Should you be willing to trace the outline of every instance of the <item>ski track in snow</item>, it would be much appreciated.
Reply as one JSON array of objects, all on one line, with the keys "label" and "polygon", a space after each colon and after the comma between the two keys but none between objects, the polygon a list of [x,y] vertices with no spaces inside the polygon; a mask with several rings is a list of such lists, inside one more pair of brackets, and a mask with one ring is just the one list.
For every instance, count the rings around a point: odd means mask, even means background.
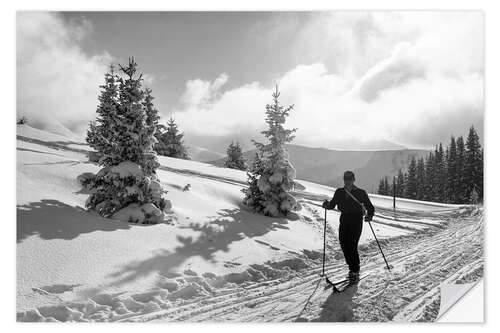
[{"label": "ski track in snow", "polygon": [[[246,280],[243,273],[230,277],[204,276],[193,276],[183,288],[174,279],[165,277],[159,281],[157,288],[124,300],[117,295],[98,295],[85,303],[60,305],[33,310],[29,313],[17,314],[24,320],[39,317],[44,320],[105,321],[226,321],[230,322],[307,321],[433,321],[439,312],[439,286],[441,282],[464,283],[475,281],[482,276],[483,265],[482,236],[483,223],[481,210],[467,208],[458,210],[445,219],[446,228],[433,228],[410,235],[393,238],[382,242],[388,260],[394,267],[391,273],[386,271],[377,246],[372,242],[361,250],[362,270],[371,274],[357,285],[349,288],[339,295],[324,289],[326,283],[319,276],[321,269],[321,260],[299,260],[282,263],[283,267],[300,268],[307,264],[311,267],[294,270],[276,266],[272,272],[280,277],[272,279],[269,265],[255,265],[251,273],[261,272],[260,281]],[[326,272],[328,276],[336,277],[345,275],[345,266],[341,255],[339,259],[329,258]],[[319,228],[323,222],[318,213],[316,222]],[[336,242],[335,235],[328,240],[330,244]],[[225,287],[217,288],[218,283]]]},{"label": "ski track in snow", "polygon": [[[433,321],[439,312],[439,286],[441,282],[454,283],[465,283],[476,281],[483,274],[482,229],[482,211],[455,214],[449,217],[448,226],[445,230],[430,230],[418,234],[396,238],[382,245],[385,249],[388,261],[395,267],[391,272],[386,271],[378,249],[373,243],[361,253],[363,272],[372,273],[357,285],[351,287],[341,294],[337,294],[324,290],[325,284],[324,280],[318,276],[322,268],[308,269],[306,273],[289,280],[277,282],[223,298],[206,299],[201,302],[195,302],[181,309],[174,309],[136,317],[129,320],[194,321],[377,321]],[[344,271],[344,264],[340,261],[327,266],[327,276],[337,276]]]},{"label": "ski track in snow", "polygon": [[[54,284],[32,288],[32,293],[45,296],[48,305],[16,313],[19,321],[214,321],[218,322],[319,321],[434,321],[439,311],[440,283],[467,283],[476,281],[483,276],[483,209],[477,207],[452,205],[420,210],[402,209],[395,214],[390,208],[378,206],[375,201],[377,213],[372,224],[376,231],[382,229],[387,236],[379,237],[388,261],[395,267],[391,272],[384,269],[384,263],[376,243],[371,240],[360,245],[362,271],[371,274],[339,295],[324,289],[325,283],[321,277],[322,253],[316,250],[287,249],[292,256],[286,259],[249,265],[246,270],[220,275],[206,273],[199,275],[188,268],[181,274],[157,274],[154,286],[147,286],[144,291],[124,296],[122,292],[93,294],[82,301],[67,301],[65,296],[80,285]],[[329,213],[326,274],[333,279],[345,276],[346,267],[339,247],[337,233],[338,213]],[[323,210],[315,206],[325,199],[325,195],[303,191],[293,192],[303,207],[300,221],[311,225],[318,234],[323,234]],[[191,170],[162,165],[161,170],[185,176],[200,177],[209,181],[238,186],[245,185],[239,178],[223,174],[208,165],[207,170],[216,170],[216,174],[205,173],[205,170]],[[81,155],[84,149],[68,148],[65,142],[51,142],[45,145],[42,140],[18,136],[18,140],[49,150],[42,153],[69,151]],[[270,250],[280,250],[262,237],[253,241]],[[224,267],[239,267],[238,258],[224,261]],[[27,148],[18,148],[21,152]]]}]

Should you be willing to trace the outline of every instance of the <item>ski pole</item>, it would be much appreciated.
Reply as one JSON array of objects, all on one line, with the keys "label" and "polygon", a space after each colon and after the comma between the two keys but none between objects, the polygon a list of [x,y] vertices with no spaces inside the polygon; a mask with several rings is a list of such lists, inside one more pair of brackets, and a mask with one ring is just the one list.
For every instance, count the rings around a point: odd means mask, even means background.
[{"label": "ski pole", "polygon": [[375,239],[381,253],[386,264],[388,270],[390,271],[390,267],[387,261],[382,249],[378,240],[375,233],[370,221],[368,221],[368,223],[370,227]]},{"label": "ski pole", "polygon": [[326,234],[327,216],[327,209],[325,209],[324,226],[324,239],[323,256],[323,262],[322,275],[320,276],[324,276],[325,274],[325,267],[326,249]]}]

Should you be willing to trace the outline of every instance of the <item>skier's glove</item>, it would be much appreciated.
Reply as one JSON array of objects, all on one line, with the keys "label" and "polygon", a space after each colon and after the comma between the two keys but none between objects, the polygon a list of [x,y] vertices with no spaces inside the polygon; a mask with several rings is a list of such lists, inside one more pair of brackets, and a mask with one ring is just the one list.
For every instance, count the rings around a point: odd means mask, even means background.
[{"label": "skier's glove", "polygon": [[323,208],[328,209],[329,203],[329,201],[328,200],[324,200],[323,204],[322,205]]},{"label": "skier's glove", "polygon": [[372,220],[372,216],[367,216],[369,215],[365,216],[364,220],[366,221],[364,222],[371,222]]}]

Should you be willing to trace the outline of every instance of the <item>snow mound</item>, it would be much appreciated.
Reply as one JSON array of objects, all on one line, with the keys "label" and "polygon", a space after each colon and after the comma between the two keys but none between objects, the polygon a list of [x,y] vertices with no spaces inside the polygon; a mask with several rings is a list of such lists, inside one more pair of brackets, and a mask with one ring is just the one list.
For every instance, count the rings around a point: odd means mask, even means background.
[{"label": "snow mound", "polygon": [[124,161],[117,165],[110,168],[109,171],[118,174],[120,178],[133,177],[138,177],[143,176],[143,172],[138,164],[134,163],[130,161]]},{"label": "snow mound", "polygon": [[130,222],[142,224],[143,223],[160,223],[164,218],[164,213],[152,203],[148,203],[141,205],[135,204],[137,203],[133,203],[113,214],[111,218],[117,220]]},{"label": "snow mound", "polygon": [[279,279],[285,281],[303,272],[312,265],[318,265],[317,261],[312,261],[304,257],[303,259],[294,258],[281,261],[268,262],[261,265],[253,265],[244,271],[227,274],[220,276],[210,272],[206,272],[199,276],[193,271],[186,270],[184,274],[174,278],[159,276],[153,289],[139,293],[135,293],[125,297],[112,294],[97,294],[83,302],[69,302],[59,305],[42,307],[37,309],[18,312],[17,321],[38,322],[93,322],[131,320],[136,317],[156,313],[163,310],[168,310],[198,300],[213,296],[226,297],[242,291],[249,287],[255,288],[269,284],[266,281]]}]

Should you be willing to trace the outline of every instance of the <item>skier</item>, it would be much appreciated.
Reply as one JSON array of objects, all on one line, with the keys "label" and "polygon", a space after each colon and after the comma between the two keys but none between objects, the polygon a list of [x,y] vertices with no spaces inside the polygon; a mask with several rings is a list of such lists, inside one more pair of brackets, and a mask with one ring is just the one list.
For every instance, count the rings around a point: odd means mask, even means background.
[{"label": "skier", "polygon": [[344,187],[336,190],[331,201],[324,200],[322,207],[329,210],[334,209],[336,205],[341,213],[340,217],[339,234],[340,245],[344,255],[347,264],[349,268],[348,280],[352,283],[359,281],[360,261],[358,251],[358,243],[361,235],[363,223],[363,215],[366,222],[370,222],[374,214],[374,208],[365,190],[359,188],[354,185],[355,177],[353,171],[346,171],[343,177],[344,183]]}]

